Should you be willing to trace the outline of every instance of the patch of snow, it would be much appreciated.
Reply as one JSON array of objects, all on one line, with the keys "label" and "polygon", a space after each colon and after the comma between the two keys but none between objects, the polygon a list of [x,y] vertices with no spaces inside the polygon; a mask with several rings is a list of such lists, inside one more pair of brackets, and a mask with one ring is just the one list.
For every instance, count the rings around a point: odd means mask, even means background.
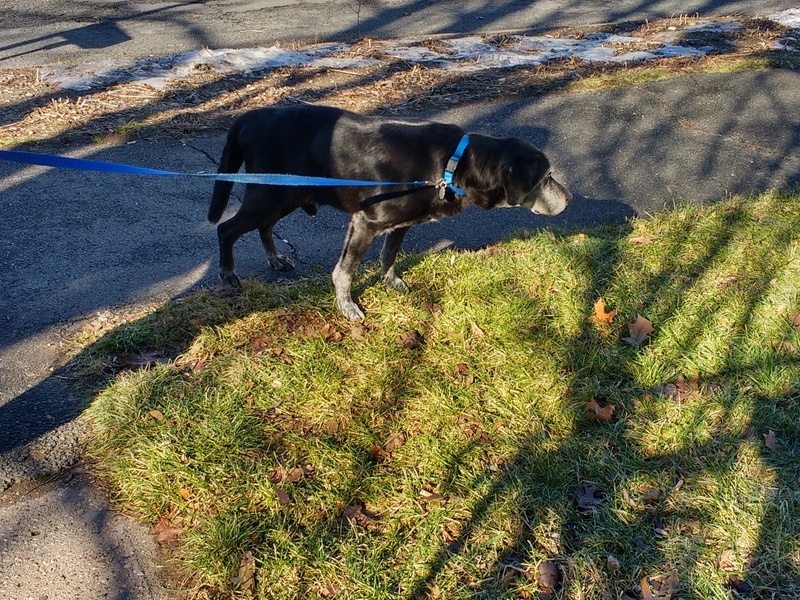
[{"label": "patch of snow", "polygon": [[790,28],[796,29],[800,29],[800,8],[792,8],[780,12],[769,15],[768,19]]},{"label": "patch of snow", "polygon": [[[459,71],[468,71],[541,64],[557,59],[574,58],[594,62],[639,62],[662,58],[704,56],[712,47],[695,48],[678,44],[684,33],[733,31],[743,26],[738,22],[720,23],[701,21],[677,31],[660,32],[646,38],[602,33],[590,34],[580,39],[517,35],[508,37],[502,45],[493,44],[485,38],[473,35],[439,41],[440,51],[422,45],[420,40],[406,39],[372,42],[387,57]],[[350,55],[354,47],[340,43],[315,44],[297,52],[275,46],[268,48],[201,50],[168,57],[131,61],[119,60],[72,66],[42,68],[41,77],[44,82],[59,84],[62,88],[83,91],[98,85],[135,81],[160,89],[166,88],[170,81],[184,79],[199,71],[214,71],[222,74],[255,72],[282,67],[300,66],[321,68],[346,69],[365,67],[379,62],[378,58],[355,58]],[[800,31],[800,7],[769,15],[770,20]],[[773,42],[773,48],[793,49],[794,40],[784,40]]]},{"label": "patch of snow", "polygon": [[342,58],[330,56],[348,50],[349,46],[342,44],[320,44],[303,51],[290,51],[277,47],[235,50],[231,49],[210,50],[205,49],[162,58],[137,61],[107,61],[86,65],[43,68],[41,75],[43,81],[59,84],[62,88],[80,91],[89,89],[95,85],[115,83],[121,81],[136,81],[158,89],[165,89],[171,80],[184,79],[199,71],[208,70],[224,74],[231,73],[245,73],[287,66],[305,66],[323,68],[354,68],[367,66],[376,63],[376,59],[358,58]]}]

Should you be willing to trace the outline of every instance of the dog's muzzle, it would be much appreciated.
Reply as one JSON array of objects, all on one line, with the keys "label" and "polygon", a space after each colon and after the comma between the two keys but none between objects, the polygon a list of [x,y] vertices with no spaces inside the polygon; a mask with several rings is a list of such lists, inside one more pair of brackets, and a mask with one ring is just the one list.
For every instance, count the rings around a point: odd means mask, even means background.
[{"label": "dog's muzzle", "polygon": [[561,184],[553,178],[549,171],[545,176],[526,196],[520,204],[528,208],[536,214],[548,216],[554,216],[559,214],[566,208],[573,198],[572,194]]}]

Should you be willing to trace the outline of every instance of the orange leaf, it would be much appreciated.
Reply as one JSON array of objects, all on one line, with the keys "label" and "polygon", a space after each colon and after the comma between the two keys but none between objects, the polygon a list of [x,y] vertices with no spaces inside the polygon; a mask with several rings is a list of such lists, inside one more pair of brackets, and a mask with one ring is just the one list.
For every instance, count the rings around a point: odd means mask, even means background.
[{"label": "orange leaf", "polygon": [[602,408],[594,398],[589,401],[584,403],[585,407],[589,410],[585,413],[585,417],[597,420],[606,423],[611,422],[615,408],[614,406],[609,404]]},{"label": "orange leaf", "polygon": [[590,322],[610,324],[613,320],[617,310],[612,310],[607,312],[603,298],[601,297],[595,302],[594,307],[595,313],[587,318]]}]

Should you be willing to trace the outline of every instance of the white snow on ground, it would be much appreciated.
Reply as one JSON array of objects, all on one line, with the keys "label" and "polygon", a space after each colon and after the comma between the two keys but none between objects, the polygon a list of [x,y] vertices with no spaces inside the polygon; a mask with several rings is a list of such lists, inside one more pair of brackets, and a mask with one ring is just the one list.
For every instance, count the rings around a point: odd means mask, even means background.
[{"label": "white snow on ground", "polygon": [[767,18],[777,23],[793,29],[800,29],[800,8],[793,8],[778,13],[770,14]]},{"label": "white snow on ground", "polygon": [[[457,71],[471,71],[507,67],[539,65],[556,59],[573,58],[594,62],[640,62],[660,58],[704,55],[710,48],[693,48],[676,43],[685,32],[728,31],[740,28],[739,22],[717,23],[710,21],[700,21],[679,30],[662,32],[645,38],[601,33],[590,34],[580,39],[544,36],[509,36],[500,44],[492,43],[490,39],[475,35],[438,41],[427,46],[418,40],[408,39],[372,42],[380,56]],[[135,81],[159,89],[199,71],[213,71],[224,74],[235,73],[249,73],[282,67],[297,66],[317,68],[350,69],[368,66],[380,62],[379,58],[352,57],[354,47],[346,44],[330,43],[314,45],[298,52],[274,46],[269,48],[202,50],[168,57],[131,61],[107,61],[82,65],[45,67],[41,71],[42,80],[71,90],[87,90],[96,85]],[[770,20],[800,31],[800,9],[790,9],[769,16]],[[777,40],[772,47],[791,50],[796,39]]]}]

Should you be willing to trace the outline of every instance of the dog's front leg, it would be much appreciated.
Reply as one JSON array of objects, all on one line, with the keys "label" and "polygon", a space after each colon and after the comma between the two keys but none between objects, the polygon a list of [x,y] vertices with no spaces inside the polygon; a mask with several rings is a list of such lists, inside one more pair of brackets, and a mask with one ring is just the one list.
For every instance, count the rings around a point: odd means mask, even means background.
[{"label": "dog's front leg", "polygon": [[383,274],[383,281],[392,288],[401,292],[408,293],[410,290],[404,281],[396,274],[395,265],[395,260],[409,227],[404,227],[393,230],[387,233],[381,253],[381,259]]},{"label": "dog's front leg", "polygon": [[334,268],[332,276],[335,292],[337,309],[351,321],[362,320],[366,317],[363,312],[353,300],[351,294],[351,287],[354,274],[364,254],[377,233],[370,225],[362,213],[355,213],[351,218],[341,257]]}]

